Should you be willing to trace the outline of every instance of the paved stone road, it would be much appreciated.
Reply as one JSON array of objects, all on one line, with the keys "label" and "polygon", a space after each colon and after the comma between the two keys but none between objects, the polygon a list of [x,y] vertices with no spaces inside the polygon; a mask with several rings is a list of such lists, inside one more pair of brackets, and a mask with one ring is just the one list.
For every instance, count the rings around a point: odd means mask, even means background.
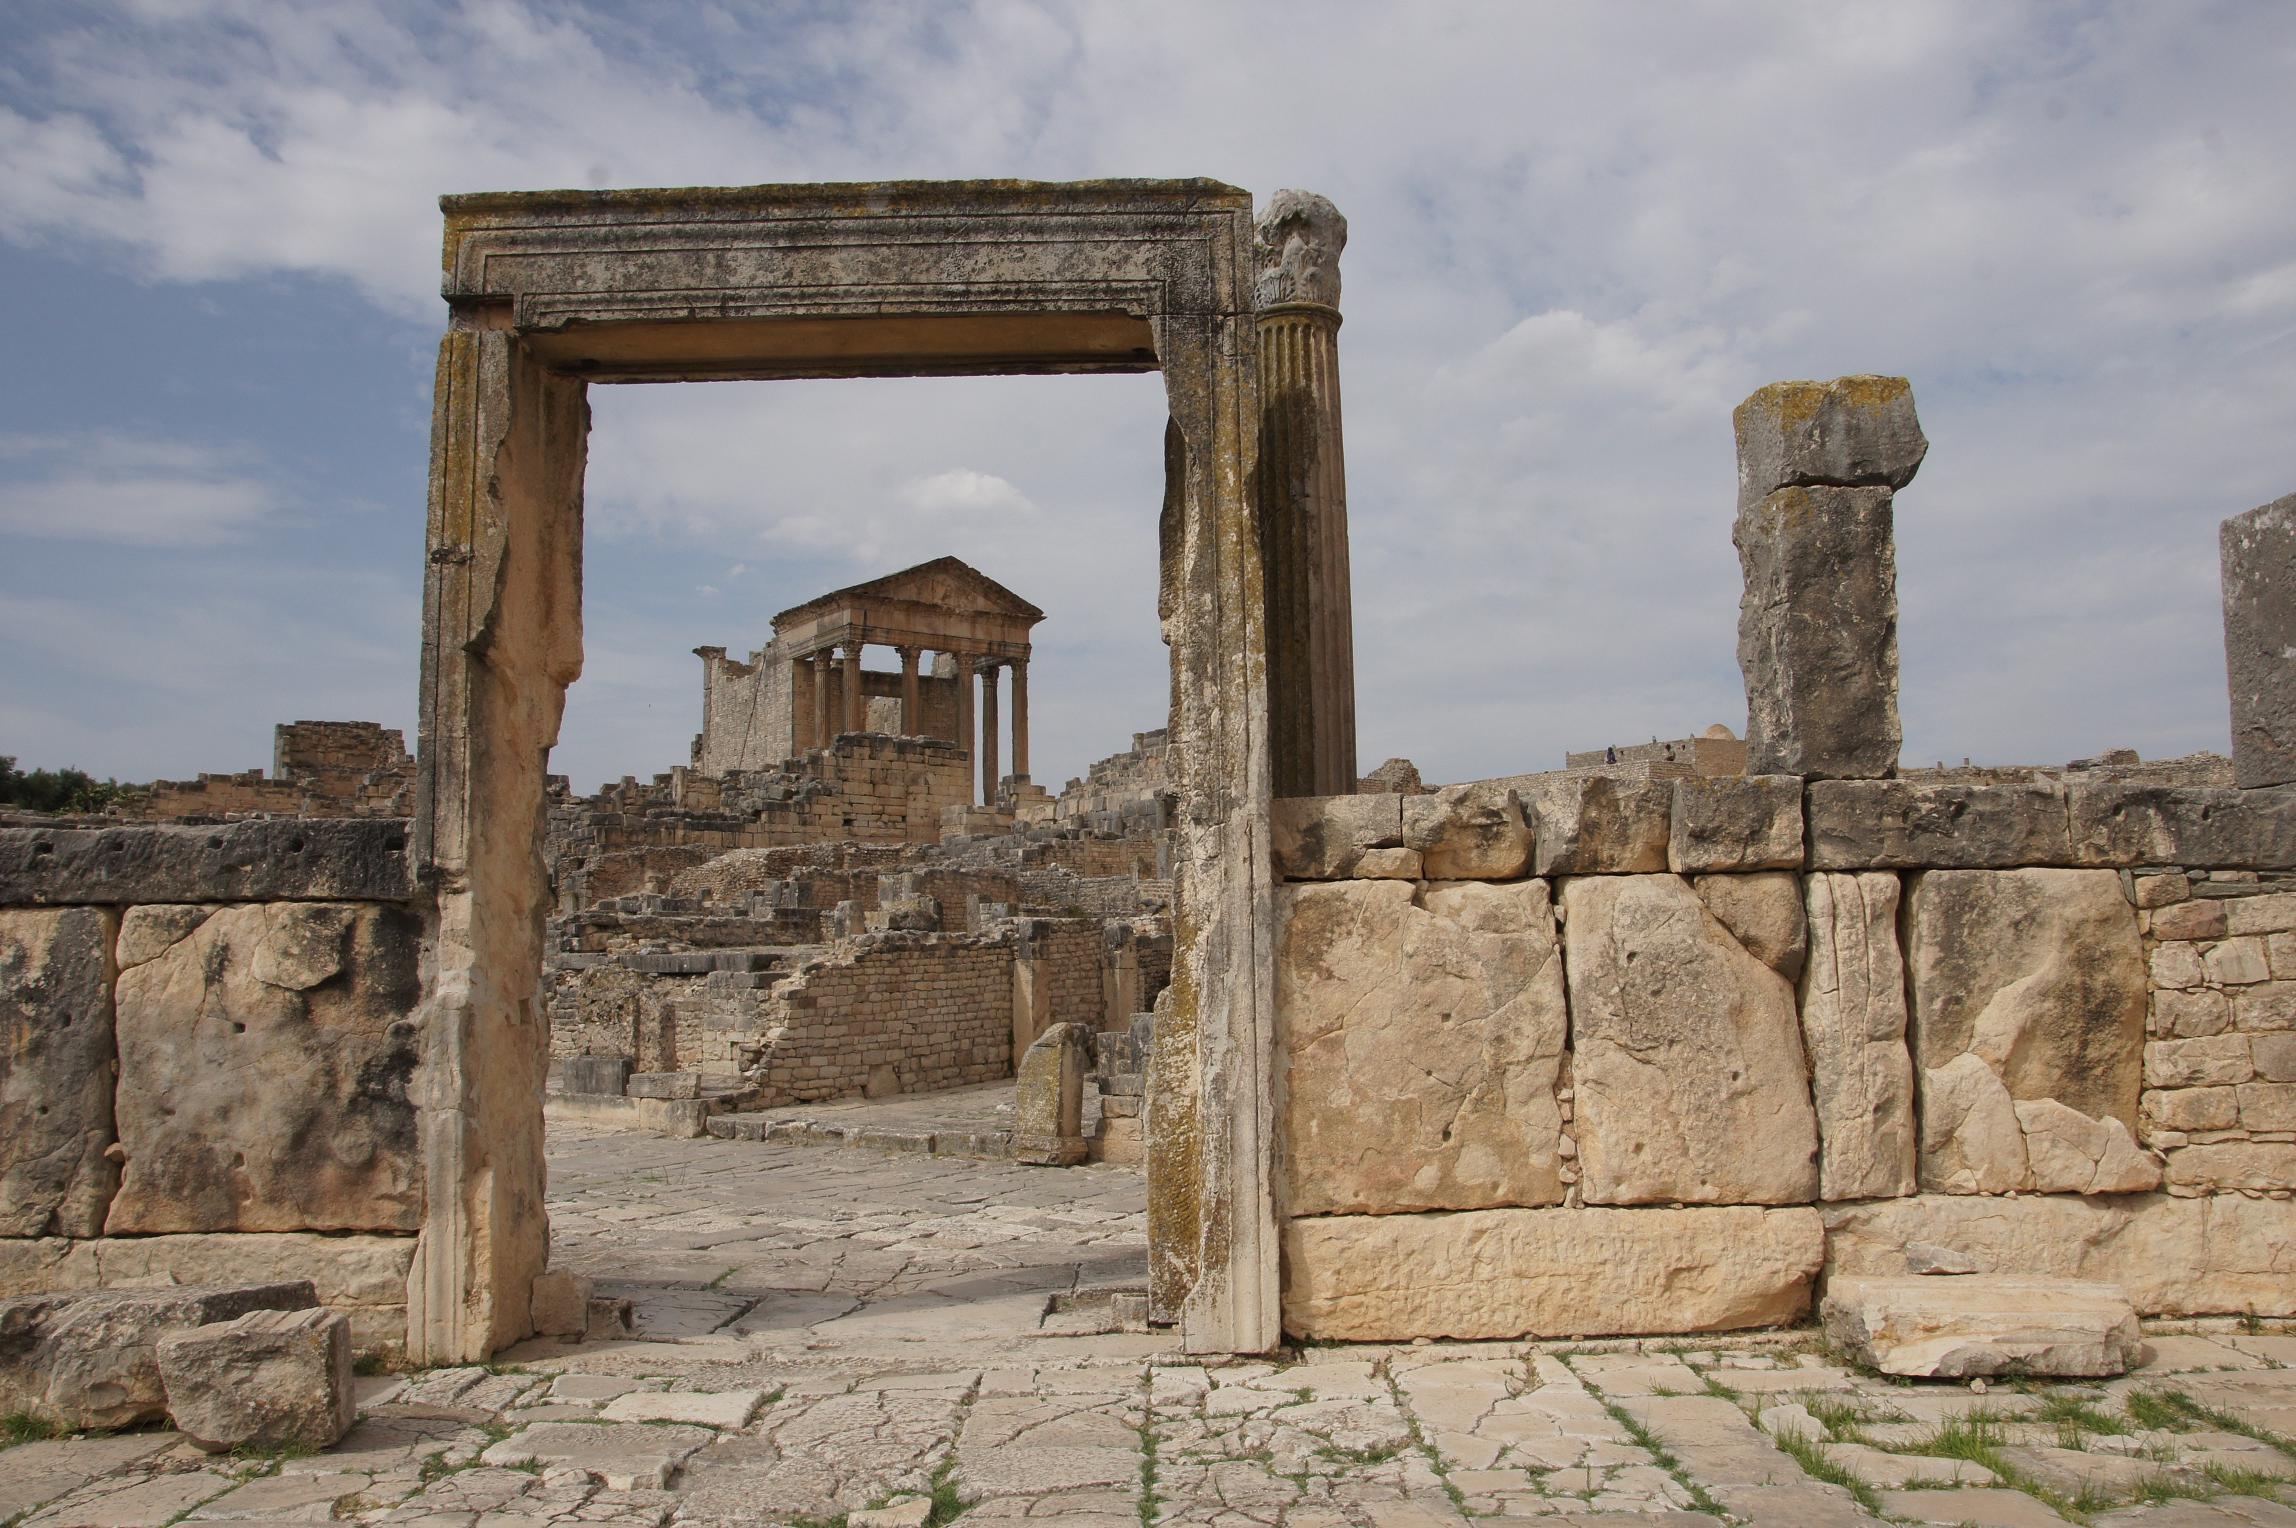
[{"label": "paved stone road", "polygon": [[637,1302],[634,1338],[580,1345],[530,1344],[493,1365],[364,1380],[363,1419],[341,1446],[313,1458],[213,1460],[163,1432],[31,1442],[0,1451],[0,1522],[61,1528],[188,1522],[473,1525],[847,1523],[998,1523],[1386,1528],[1479,1521],[1572,1525],[1949,1523],[2218,1528],[2296,1525],[2296,1451],[2296,1336],[2229,1323],[2153,1335],[2150,1367],[2113,1384],[2024,1389],[1885,1384],[1843,1371],[1806,1335],[1687,1343],[1477,1344],[1313,1348],[1280,1362],[1192,1363],[1162,1333],[1105,1330],[1143,1271],[1142,1180],[1124,1168],[1036,1169],[803,1145],[665,1140],[552,1129],[552,1203],[559,1258]]}]

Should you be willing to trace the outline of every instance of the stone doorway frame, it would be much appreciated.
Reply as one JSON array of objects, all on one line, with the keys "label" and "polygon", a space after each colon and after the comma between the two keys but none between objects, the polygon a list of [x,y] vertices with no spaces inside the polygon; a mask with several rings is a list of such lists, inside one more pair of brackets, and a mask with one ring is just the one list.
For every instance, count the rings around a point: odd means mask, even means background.
[{"label": "stone doorway frame", "polygon": [[1180,800],[1172,1008],[1161,1029],[1149,1166],[1151,1302],[1195,1352],[1262,1352],[1279,1341],[1278,1256],[1271,1191],[1272,991],[1267,635],[1252,488],[1259,430],[1250,194],[1209,180],[1042,183],[997,181],[494,194],[442,198],[448,331],[439,350],[432,437],[414,849],[428,916],[419,1109],[428,1206],[409,1286],[409,1354],[417,1363],[474,1362],[531,1332],[531,1284],[548,1259],[541,1106],[549,1034],[535,1003],[547,893],[542,843],[546,757],[582,661],[580,564],[588,382],[1162,371],[1169,405],[1159,607],[1171,653],[1173,765]]}]

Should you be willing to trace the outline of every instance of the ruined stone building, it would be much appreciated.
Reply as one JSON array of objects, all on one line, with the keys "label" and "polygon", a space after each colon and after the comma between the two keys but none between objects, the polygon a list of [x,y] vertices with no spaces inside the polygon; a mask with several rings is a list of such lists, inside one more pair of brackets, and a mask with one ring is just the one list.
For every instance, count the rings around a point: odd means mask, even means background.
[{"label": "ruined stone building", "polygon": [[[614,1038],[609,1062],[783,1095],[935,1087],[1009,1067],[1040,1019],[1109,1026],[1162,989],[1143,1085],[1151,1313],[1198,1353],[1268,1352],[1287,1335],[1337,1340],[1688,1333],[1807,1322],[1821,1281],[1910,1270],[1918,1246],[1980,1271],[2109,1281],[2147,1315],[2296,1315],[2296,517],[2296,497],[2227,520],[2222,539],[2232,778],[2118,761],[1962,778],[1901,770],[1894,514],[1927,449],[1904,379],[1863,376],[1762,387],[1737,411],[1738,481],[1715,496],[1741,558],[1742,768],[1556,772],[1421,791],[1407,765],[1358,790],[1336,344],[1343,221],[1322,199],[1197,182],[996,182],[479,195],[449,198],[412,818],[0,829],[0,1292],[302,1274],[367,1336],[424,1362],[478,1360],[551,1320],[541,1121],[547,1073]],[[969,633],[904,624],[903,594],[867,584],[785,614],[783,688],[704,653],[712,697],[695,765],[584,799],[552,786],[544,762],[581,657],[579,557],[588,388],[642,380],[1155,370],[1168,397],[1159,610],[1173,665],[1168,727],[1055,799],[1025,795],[1025,679],[1007,775],[1002,720],[963,663],[1024,664],[1029,618],[945,563],[912,570],[1006,624]],[[869,643],[912,650],[897,682],[859,667]]]},{"label": "ruined stone building", "polygon": [[268,815],[320,817],[403,817],[411,813],[415,761],[406,751],[403,732],[364,721],[298,721],[276,725],[270,778],[259,768],[231,774],[200,774],[192,781],[160,781],[124,794],[113,815],[152,821]]}]

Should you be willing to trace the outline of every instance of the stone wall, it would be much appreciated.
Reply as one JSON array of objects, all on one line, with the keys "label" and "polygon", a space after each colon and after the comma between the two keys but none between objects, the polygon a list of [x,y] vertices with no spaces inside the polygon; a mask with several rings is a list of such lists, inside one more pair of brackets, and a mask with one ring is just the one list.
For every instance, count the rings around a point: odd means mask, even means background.
[{"label": "stone wall", "polygon": [[1132,749],[1094,762],[1085,777],[1070,780],[1056,801],[1055,820],[1063,824],[1076,824],[1114,833],[1152,832],[1172,825],[1171,814],[1174,787],[1168,762],[1169,740],[1166,728],[1134,735]]},{"label": "stone wall", "polygon": [[[797,739],[807,734],[813,697],[777,641],[752,653],[746,662],[729,657],[723,647],[696,648],[703,663],[703,728],[693,739],[690,754],[694,769],[708,775],[771,770],[798,755]],[[946,674],[928,668],[919,674],[919,715],[913,736],[944,740],[957,739],[959,715],[958,683],[946,655],[936,655]],[[899,733],[902,674],[863,670],[862,691],[868,706],[868,729]],[[833,663],[824,677],[823,692],[832,732],[843,732],[844,708],[842,665]]]},{"label": "stone wall", "polygon": [[822,958],[807,962],[757,1004],[748,1034],[734,1039],[746,1051],[744,1071],[761,1090],[762,1107],[847,1096],[924,1092],[1012,1076],[1013,949],[1009,938],[884,932],[842,942]]},{"label": "stone wall", "polygon": [[133,821],[212,820],[263,815],[322,817],[404,817],[411,809],[415,766],[400,731],[369,722],[296,721],[277,725],[274,736],[273,779],[258,768],[232,773],[203,773],[189,781],[160,781],[122,794],[111,815]]},{"label": "stone wall", "polygon": [[0,829],[0,1202],[0,1297],[48,1289],[312,1277],[323,1300],[346,1310],[367,1350],[395,1350],[405,1341],[406,1277],[423,1215],[423,1165],[412,1086],[423,1051],[418,1022],[423,939],[401,822],[287,820],[214,828]]},{"label": "stone wall", "polygon": [[2296,898],[2277,878],[2296,863],[2296,789],[2176,788],[2069,770],[2040,781],[1977,785],[1765,776],[1627,785],[1597,777],[1550,783],[1528,802],[1505,785],[1275,803],[1279,1174],[1286,1328],[1301,1336],[1375,1340],[1686,1332],[1801,1321],[1827,1274],[1904,1271],[1914,1243],[1953,1247],[1991,1270],[2116,1279],[2148,1314],[2296,1312]]}]

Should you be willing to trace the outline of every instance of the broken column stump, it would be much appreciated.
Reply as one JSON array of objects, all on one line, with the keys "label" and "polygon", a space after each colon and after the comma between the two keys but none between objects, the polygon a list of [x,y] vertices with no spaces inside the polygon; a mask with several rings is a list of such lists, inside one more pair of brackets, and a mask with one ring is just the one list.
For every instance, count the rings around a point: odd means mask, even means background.
[{"label": "broken column stump", "polygon": [[1081,1024],[1066,1022],[1050,1026],[1026,1051],[1017,1070],[1016,1109],[1012,1149],[1015,1160],[1036,1165],[1073,1165],[1084,1160],[1088,1149],[1082,1130],[1082,1093],[1091,1053],[1091,1031]]},{"label": "broken column stump", "polygon": [[1749,702],[1747,775],[1784,774],[1818,778],[1879,778],[1895,775],[1900,742],[1892,493],[1913,478],[1927,450],[1904,378],[1852,376],[1828,382],[1781,382],[1756,391],[1734,412],[1739,464],[1739,507],[1734,533],[1745,581],[1737,647]]},{"label": "broken column stump", "polygon": [[336,1443],[352,1426],[356,1412],[349,1322],[342,1315],[323,1309],[254,1311],[230,1320],[164,1336],[157,1342],[157,1360],[169,1414],[179,1430],[204,1450],[324,1448]]},{"label": "broken column stump", "polygon": [[2296,782],[2296,494],[2225,520],[2220,528],[2220,557],[2235,785],[2250,788]]}]

